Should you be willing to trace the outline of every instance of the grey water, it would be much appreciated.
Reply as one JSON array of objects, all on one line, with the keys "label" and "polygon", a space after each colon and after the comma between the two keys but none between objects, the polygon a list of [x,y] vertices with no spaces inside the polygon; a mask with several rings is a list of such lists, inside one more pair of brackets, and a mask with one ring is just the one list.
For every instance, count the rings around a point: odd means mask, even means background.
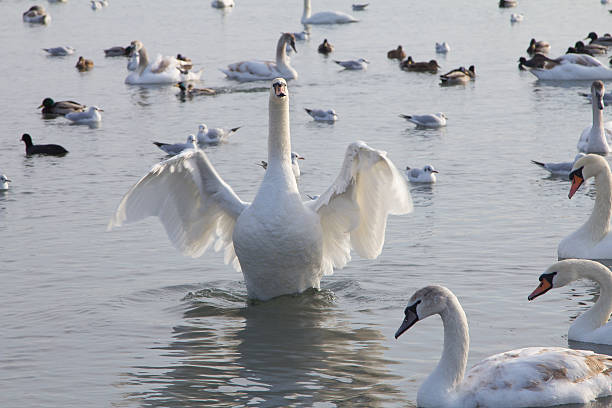
[{"label": "grey water", "polygon": [[[2,74],[0,171],[14,181],[0,199],[0,407],[55,407],[376,406],[380,407],[415,406],[418,387],[436,365],[442,348],[442,324],[434,318],[420,322],[397,341],[393,338],[410,295],[421,286],[440,283],[454,291],[465,309],[470,323],[471,346],[468,367],[488,355],[526,346],[568,346],[567,331],[573,319],[592,304],[596,289],[586,281],[527,302],[544,269],[555,261],[558,242],[587,220],[595,195],[590,183],[568,201],[569,181],[550,177],[529,160],[568,161],[574,157],[580,132],[591,123],[591,106],[578,92],[589,92],[590,82],[544,83],[516,67],[532,37],[550,41],[554,57],[591,31],[608,31],[612,17],[599,1],[520,1],[515,9],[498,9],[496,1],[373,1],[364,12],[352,12],[349,1],[313,1],[313,11],[338,10],[354,14],[361,22],[344,26],[311,26],[311,39],[300,43],[290,60],[300,77],[290,83],[292,148],[304,157],[299,187],[304,196],[321,193],[336,177],[347,145],[358,139],[387,152],[398,168],[432,165],[440,171],[436,185],[411,185],[414,213],[389,217],[384,250],[377,260],[362,260],[356,253],[346,268],[322,279],[322,290],[261,302],[248,302],[242,275],[223,264],[222,255],[211,251],[196,259],[186,258],[173,248],[159,222],[153,218],[106,233],[106,224],[124,192],[165,155],[150,142],[182,142],[202,123],[215,127],[242,127],[227,143],[205,149],[219,173],[244,201],[253,199],[264,172],[255,164],[266,157],[268,82],[240,84],[226,80],[218,69],[244,59],[272,59],[280,31],[301,31],[302,0],[236,1],[236,8],[225,12],[211,8],[208,1],[111,1],[109,6],[94,12],[85,0],[43,4],[53,19],[47,27],[22,23],[21,14],[34,3],[0,0],[0,70]],[[172,86],[141,87],[125,85],[126,58],[105,58],[102,49],[141,39],[150,55],[188,55],[203,72],[203,85],[232,91],[215,96],[181,100]],[[417,61],[436,58],[444,71],[474,63],[478,79],[464,86],[440,88],[437,75],[402,72],[385,54],[399,44]],[[103,121],[98,128],[71,125],[63,118],[43,119],[36,108],[45,97],[103,107]],[[25,131],[38,143],[58,143],[71,152],[63,158],[26,157],[20,138]],[[440,112],[448,115],[448,126],[440,130],[420,130],[397,115]],[[314,123],[303,108],[334,108],[340,117],[336,124]],[[343,72],[332,60],[364,57],[372,62],[366,72]],[[48,57],[41,48],[70,45],[78,51],[70,57]],[[79,54],[94,61],[93,71],[80,73],[74,67]],[[336,47],[328,58],[316,52],[324,37]],[[435,55],[434,42],[449,41],[449,55]],[[510,13],[524,13],[524,22],[511,25]],[[589,406],[609,406],[607,400]]]}]

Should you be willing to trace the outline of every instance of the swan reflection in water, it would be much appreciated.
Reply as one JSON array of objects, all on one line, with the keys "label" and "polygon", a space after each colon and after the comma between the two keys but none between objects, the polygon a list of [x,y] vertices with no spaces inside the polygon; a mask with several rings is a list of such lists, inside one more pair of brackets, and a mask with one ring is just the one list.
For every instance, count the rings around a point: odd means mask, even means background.
[{"label": "swan reflection in water", "polygon": [[216,289],[205,289],[189,295],[185,299],[187,307],[182,324],[174,328],[174,341],[162,350],[165,358],[176,359],[176,363],[166,367],[137,367],[129,375],[129,383],[148,390],[126,396],[127,401],[139,400],[140,406],[187,407],[250,406],[267,407],[292,406],[311,406],[322,402],[326,406],[360,406],[403,405],[406,397],[393,384],[401,380],[386,367],[394,362],[385,358],[384,337],[375,326],[368,324],[355,324],[355,316],[348,316],[335,305],[333,292],[329,290],[316,291],[312,290],[296,296],[285,296],[268,301],[247,305],[246,293]]}]

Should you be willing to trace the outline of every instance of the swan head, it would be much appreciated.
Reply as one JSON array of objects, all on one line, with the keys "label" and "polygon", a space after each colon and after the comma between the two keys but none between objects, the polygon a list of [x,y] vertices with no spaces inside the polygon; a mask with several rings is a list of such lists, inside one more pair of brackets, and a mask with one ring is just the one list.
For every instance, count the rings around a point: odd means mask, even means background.
[{"label": "swan head", "polygon": [[604,85],[601,80],[597,80],[592,83],[591,90],[593,103],[599,110],[603,110],[604,106],[603,99],[605,91]]},{"label": "swan head", "polygon": [[581,277],[583,271],[590,270],[602,269],[609,273],[606,267],[598,262],[580,259],[567,259],[558,262],[550,266],[539,278],[540,283],[536,289],[528,296],[528,300],[530,301],[554,288],[559,288],[565,286]]},{"label": "swan head", "polygon": [[404,319],[395,334],[396,339],[411,327],[417,322],[429,316],[442,313],[447,308],[448,300],[456,297],[447,288],[440,286],[427,286],[416,291],[409,300],[404,312]]},{"label": "swan head", "polygon": [[430,165],[426,165],[425,167],[424,165],[423,171],[426,173],[439,173],[438,171],[434,169],[434,167]]},{"label": "swan head", "polygon": [[609,166],[606,160],[601,156],[594,154],[588,154],[583,157],[578,159],[574,164],[569,175],[569,180],[572,182],[568,198],[572,198],[575,193],[583,183],[586,180],[599,174],[604,171],[610,172]]},{"label": "swan head", "polygon": [[279,100],[277,99],[283,100],[288,97],[287,82],[282,78],[277,78],[273,80],[271,90],[271,100]]},{"label": "swan head", "polygon": [[296,54],[297,52],[295,42],[295,38],[294,34],[290,33],[282,33],[282,37],[286,43],[288,43],[291,47]]}]

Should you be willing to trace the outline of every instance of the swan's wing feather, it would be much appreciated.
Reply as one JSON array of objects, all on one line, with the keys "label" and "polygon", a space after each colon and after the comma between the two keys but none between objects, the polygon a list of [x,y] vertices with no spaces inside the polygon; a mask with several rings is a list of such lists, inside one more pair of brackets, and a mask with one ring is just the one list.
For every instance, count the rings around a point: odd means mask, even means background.
[{"label": "swan's wing feather", "polygon": [[355,249],[362,257],[370,259],[376,258],[382,250],[388,214],[404,214],[412,211],[412,202],[406,180],[387,157],[385,152],[373,149],[363,142],[355,142],[348,146],[340,173],[334,182],[319,198],[308,205],[311,209],[319,214],[323,233],[323,253],[324,273],[329,274],[333,272],[332,268],[342,268],[350,259],[350,248]]},{"label": "swan's wing feather", "polygon": [[225,249],[225,263],[232,263],[236,269],[240,270],[233,248],[232,235],[236,219],[249,204],[240,200],[231,188],[221,179],[202,150],[189,150],[156,165],[128,191],[121,201],[109,223],[108,228],[143,219],[150,216],[157,216],[163,225],[172,244],[184,254],[193,257],[201,256],[210,245],[215,244],[215,251]]},{"label": "swan's wing feather", "polygon": [[244,61],[228,65],[229,71],[240,73],[246,73],[258,76],[265,76],[273,74],[276,70],[276,63],[269,61],[263,61],[253,60],[251,61]]}]

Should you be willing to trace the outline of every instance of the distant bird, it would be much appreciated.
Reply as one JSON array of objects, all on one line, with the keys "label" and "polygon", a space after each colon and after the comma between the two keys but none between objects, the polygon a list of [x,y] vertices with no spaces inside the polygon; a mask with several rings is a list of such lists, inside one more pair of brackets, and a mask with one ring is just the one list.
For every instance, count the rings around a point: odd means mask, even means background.
[{"label": "distant bird", "polygon": [[218,8],[220,9],[225,8],[232,7],[235,5],[234,0],[214,0],[211,2],[211,6],[214,8]]},{"label": "distant bird", "polygon": [[325,38],[323,42],[318,47],[318,52],[326,55],[332,52],[334,49],[333,45],[329,43],[327,39]]},{"label": "distant bird", "polygon": [[408,178],[411,182],[418,183],[436,183],[436,177],[435,173],[440,173],[430,165],[426,165],[422,169],[406,167],[406,174]]},{"label": "distant bird", "polygon": [[432,128],[438,128],[446,126],[447,117],[443,113],[439,112],[434,114],[416,115],[410,115],[400,114],[399,116],[417,125],[417,127]]},{"label": "distant bird", "polygon": [[38,145],[34,145],[30,135],[24,132],[21,139],[25,143],[26,149],[26,155],[28,156],[38,154],[45,155],[62,156],[68,153],[66,149],[59,145],[53,144]]},{"label": "distant bird", "polygon": [[64,56],[73,54],[76,50],[72,47],[68,46],[58,46],[60,47],[46,48],[42,49],[47,52],[50,56]]},{"label": "distant bird", "polygon": [[193,64],[191,59],[182,55],[180,53],[176,55],[176,59],[181,70],[189,70],[193,68]]},{"label": "distant bird", "polygon": [[576,155],[574,161],[570,162],[560,162],[556,163],[550,162],[546,163],[533,160],[531,160],[532,163],[541,167],[549,172],[554,176],[558,176],[567,178],[568,177],[575,162],[582,157],[583,157],[587,154],[581,152]]},{"label": "distant bird", "polygon": [[363,70],[367,69],[367,65],[370,62],[363,58],[359,58],[358,60],[348,60],[342,61],[334,60],[334,62],[348,70]]},{"label": "distant bird", "polygon": [[550,45],[548,42],[544,41],[537,41],[533,38],[532,38],[528,47],[526,51],[528,54],[543,53],[548,53],[550,50]]},{"label": "distant bird", "polygon": [[502,8],[509,8],[516,7],[517,5],[517,1],[515,0],[499,0],[499,7]]},{"label": "distant bird", "polygon": [[2,174],[1,176],[0,174],[0,191],[3,191],[8,190],[9,186],[8,183],[13,181],[9,179],[8,179],[6,175]]},{"label": "distant bird", "polygon": [[318,24],[341,24],[358,22],[359,21],[349,14],[337,11],[328,11],[318,12],[314,14],[311,14],[311,0],[304,0],[304,4],[303,13],[301,18],[301,22],[303,25]]},{"label": "distant bird", "polygon": [[48,97],[43,100],[41,104],[38,108],[42,108],[42,113],[46,115],[64,115],[68,113],[81,112],[85,110],[86,106],[74,101],[60,101],[56,102],[51,98]]},{"label": "distant bird", "polygon": [[43,7],[38,5],[31,6],[27,11],[23,13],[22,17],[24,22],[39,24],[48,24],[51,20],[50,14],[49,16]]},{"label": "distant bird", "polygon": [[355,11],[361,11],[365,9],[369,4],[370,3],[366,3],[364,4],[354,4],[352,5],[352,9]]},{"label": "distant bird", "polygon": [[187,96],[192,97],[190,96],[205,95],[216,95],[216,90],[209,88],[195,88],[193,84],[190,83],[186,85],[183,81],[173,85],[180,89],[180,96]]},{"label": "distant bird", "polygon": [[510,17],[511,24],[512,23],[517,23],[523,21],[524,17],[524,15],[519,13],[512,13]]},{"label": "distant bird", "polygon": [[326,110],[318,109],[311,109],[305,108],[305,111],[316,121],[323,121],[332,122],[337,120],[338,116],[333,109]]},{"label": "distant bird", "polygon": [[220,143],[224,141],[231,135],[240,129],[242,127],[228,128],[208,128],[208,126],[204,124],[199,124],[199,130],[197,136],[197,144],[216,144]]},{"label": "distant bird", "polygon": [[437,41],[435,47],[436,53],[440,53],[445,54],[449,52],[450,51],[450,47],[448,43],[446,42],[439,43]]},{"label": "distant bird", "polygon": [[594,53],[591,51],[587,49],[583,46],[578,48],[574,47],[568,47],[566,54],[583,54],[591,56],[594,56]]},{"label": "distant bird", "polygon": [[388,51],[387,56],[390,59],[399,59],[400,61],[406,58],[406,54],[401,45],[398,45],[397,49],[395,49]]},{"label": "distant bird", "polygon": [[82,124],[89,125],[97,123],[102,120],[101,116],[99,112],[103,112],[103,110],[96,106],[90,106],[87,110],[83,112],[79,112],[69,113],[65,115],[65,118],[71,121],[75,124]]},{"label": "distant bird", "polygon": [[80,71],[87,71],[92,69],[94,65],[93,61],[89,59],[85,59],[84,57],[80,56],[76,65],[74,66]]},{"label": "distant bird", "polygon": [[296,32],[292,33],[294,36],[296,40],[303,41],[307,40],[310,38],[310,34],[306,31],[302,31],[300,32]]},{"label": "distant bird", "polygon": [[127,47],[115,46],[104,50],[105,56],[109,57],[122,56],[129,56],[131,55],[134,48],[131,45]]},{"label": "distant bird", "polygon": [[433,59],[427,62],[414,62],[411,57],[409,57],[400,64],[400,68],[405,71],[422,72],[436,73],[440,67],[435,59]]},{"label": "distant bird", "polygon": [[91,0],[90,2],[90,6],[92,10],[97,10],[101,8],[102,8],[102,6],[99,2],[95,0]]},{"label": "distant bird", "polygon": [[[300,177],[301,173],[298,161],[296,160],[304,160],[305,158],[301,156],[297,153],[295,152],[291,152],[291,161],[292,171],[296,179]],[[268,164],[267,162],[263,160],[259,163],[256,164],[260,166],[265,170],[267,169]]]},{"label": "distant bird", "polygon": [[466,70],[463,66],[457,69],[452,70],[440,76],[441,81],[441,85],[455,85],[464,84],[468,82],[476,77],[475,68],[473,64]]},{"label": "distant bird", "polygon": [[594,32],[590,32],[587,37],[583,38],[586,40],[586,39],[590,39],[590,43],[588,44],[597,44],[607,46],[612,46],[612,37],[608,34],[601,37],[597,37],[599,36]]},{"label": "distant bird", "polygon": [[187,149],[196,149],[198,148],[197,144],[197,140],[195,135],[192,134],[188,136],[186,143],[178,143],[172,144],[156,142],[152,143],[165,152],[169,155],[176,155]]},{"label": "distant bird", "polygon": [[[606,106],[607,105],[612,104],[612,92],[607,92],[603,94],[603,100]],[[578,94],[585,97],[592,103],[592,95],[593,94],[589,93],[578,92]]]}]

